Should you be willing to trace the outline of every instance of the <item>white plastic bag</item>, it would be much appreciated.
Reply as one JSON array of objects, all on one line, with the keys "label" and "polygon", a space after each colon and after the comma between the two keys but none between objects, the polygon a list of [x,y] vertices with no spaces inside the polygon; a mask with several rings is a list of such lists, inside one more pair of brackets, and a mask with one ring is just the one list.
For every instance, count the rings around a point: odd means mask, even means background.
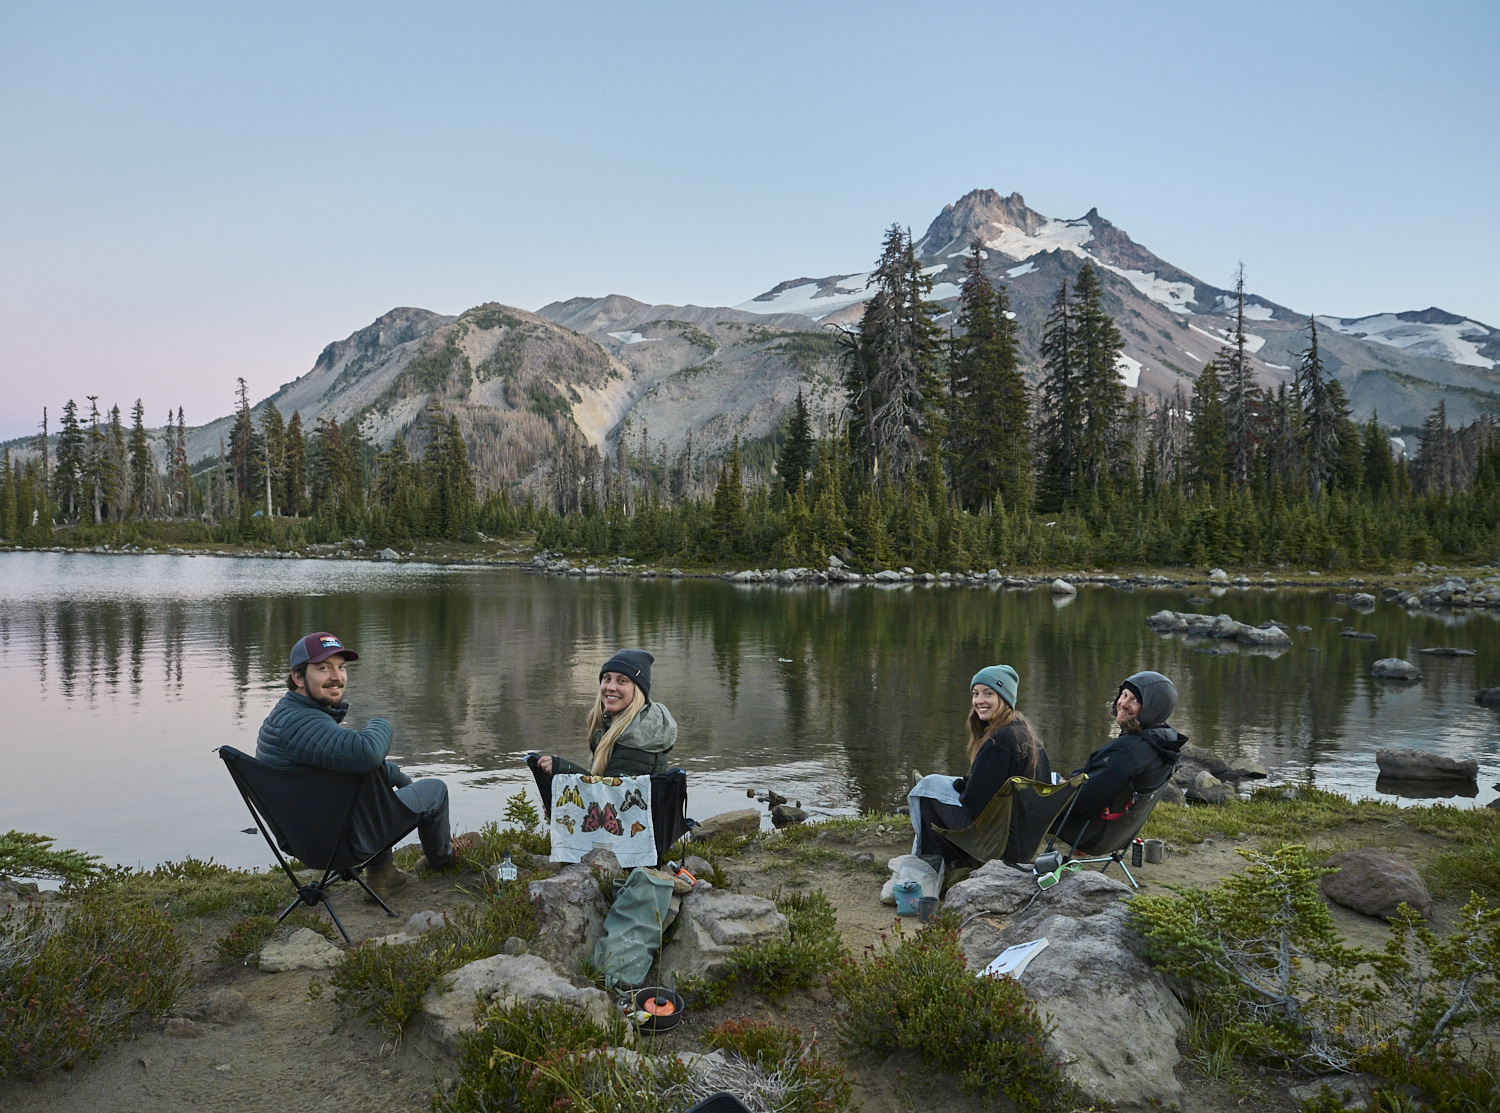
[{"label": "white plastic bag", "polygon": [[888,866],[892,871],[892,875],[883,886],[880,897],[882,904],[894,906],[896,902],[894,887],[898,882],[906,880],[916,881],[922,887],[922,896],[938,897],[939,875],[927,862],[915,855],[907,854],[894,857],[888,861]]}]

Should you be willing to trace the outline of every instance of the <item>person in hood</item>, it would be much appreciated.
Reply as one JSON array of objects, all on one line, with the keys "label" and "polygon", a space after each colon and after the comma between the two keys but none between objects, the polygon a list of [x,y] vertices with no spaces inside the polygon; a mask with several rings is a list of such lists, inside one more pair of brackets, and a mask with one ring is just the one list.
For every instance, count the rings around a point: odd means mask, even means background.
[{"label": "person in hood", "polygon": [[[1002,664],[983,667],[971,680],[971,707],[968,717],[968,756],[972,765],[967,777],[956,778],[933,775],[919,779],[907,798],[915,834],[913,853],[922,856],[941,855],[952,865],[964,856],[932,829],[934,824],[956,831],[977,821],[1000,788],[1013,776],[1048,782],[1051,776],[1047,754],[1029,721],[1016,708],[1020,680],[1014,667]],[[1020,848],[1015,837],[1022,818],[1019,812],[1012,812],[1010,837],[1004,857],[1013,861]]]},{"label": "person in hood", "polygon": [[1110,709],[1121,732],[1112,742],[1091,754],[1086,766],[1080,771],[1089,775],[1058,835],[1077,850],[1087,854],[1102,836],[1109,821],[1124,816],[1137,796],[1155,791],[1170,779],[1187,736],[1178,732],[1166,722],[1176,707],[1177,691],[1170,679],[1160,673],[1148,671],[1131,675],[1121,685]]},{"label": "person in hood", "polygon": [[587,720],[587,735],[592,759],[587,769],[559,756],[540,756],[535,763],[546,774],[568,773],[615,777],[665,773],[670,767],[669,756],[677,737],[677,724],[664,704],[650,700],[652,655],[644,650],[627,649],[616,652],[600,669],[598,694]]}]

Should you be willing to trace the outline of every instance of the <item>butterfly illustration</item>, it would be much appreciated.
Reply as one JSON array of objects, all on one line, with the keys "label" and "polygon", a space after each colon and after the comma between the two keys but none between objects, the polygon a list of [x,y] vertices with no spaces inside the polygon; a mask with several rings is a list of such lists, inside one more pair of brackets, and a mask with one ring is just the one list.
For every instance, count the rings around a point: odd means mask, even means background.
[{"label": "butterfly illustration", "polygon": [[583,802],[577,786],[573,785],[564,789],[558,800],[558,804],[561,805],[572,803],[581,808],[583,807]]},{"label": "butterfly illustration", "polygon": [[605,831],[616,836],[623,836],[624,832],[622,823],[617,815],[613,804],[606,804],[603,810],[601,824]]},{"label": "butterfly illustration", "polygon": [[567,831],[571,836],[574,832],[575,828],[575,822],[572,817],[564,815],[558,815],[558,821]]},{"label": "butterfly illustration", "polygon": [[627,791],[620,809],[622,813],[626,810],[633,808],[638,808],[642,810],[647,810],[647,806],[643,798],[642,790],[638,787]]},{"label": "butterfly illustration", "polygon": [[586,833],[598,830],[602,826],[603,816],[598,802],[593,802],[589,806],[582,824],[582,831]]},{"label": "butterfly illustration", "polygon": [[580,778],[583,783],[596,784],[601,784],[613,787],[617,787],[622,783],[620,777],[606,777],[585,775]]},{"label": "butterfly illustration", "polygon": [[638,822],[634,822],[631,827],[629,836],[634,837],[646,829],[642,823]]}]

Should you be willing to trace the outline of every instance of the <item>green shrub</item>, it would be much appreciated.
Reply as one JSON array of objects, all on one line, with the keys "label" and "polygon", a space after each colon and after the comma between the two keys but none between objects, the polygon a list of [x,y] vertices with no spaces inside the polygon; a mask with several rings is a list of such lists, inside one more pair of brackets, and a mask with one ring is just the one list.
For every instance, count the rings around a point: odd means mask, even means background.
[{"label": "green shrub", "polygon": [[[265,944],[281,925],[275,917],[263,913],[240,918],[215,942],[215,949],[222,960],[240,961],[258,953]],[[335,931],[333,924],[315,913],[299,908],[291,913],[284,922],[290,928],[309,928],[333,940]]]},{"label": "green shrub", "polygon": [[412,944],[382,945],[367,942],[346,950],[329,978],[338,1004],[359,1014],[397,1040],[416,1011],[426,991],[439,977],[471,961],[499,953],[505,940],[513,936],[529,939],[536,933],[535,912],[524,884],[512,883],[493,891],[475,904],[462,906],[449,913],[446,924],[429,930]]},{"label": "green shrub", "polygon": [[1358,1065],[1363,1070],[1397,1087],[1414,1089],[1419,1092],[1431,1113],[1487,1113],[1500,1108],[1500,1060],[1493,1051],[1481,1056],[1465,1057],[1448,1048],[1423,1056],[1403,1054],[1391,1046],[1383,1046],[1363,1057]]},{"label": "green shrub", "polygon": [[138,1018],[163,1016],[185,985],[182,944],[159,913],[137,908],[115,906],[97,899],[81,899],[54,925],[37,909],[18,920],[0,921],[0,1063],[0,1078],[32,1074],[93,1058],[127,1034]]},{"label": "green shrub", "polygon": [[778,1106],[778,1113],[835,1113],[852,1108],[852,1084],[842,1066],[823,1060],[814,1045],[804,1046],[799,1031],[746,1018],[721,1023],[708,1030],[701,1040],[706,1047],[731,1051],[769,1075],[781,1076],[787,1081],[787,1093]]},{"label": "green shrub", "polygon": [[839,1021],[839,1035],[847,1049],[883,1055],[899,1051],[917,1052],[937,1068],[957,1074],[967,1093],[1005,1095],[1020,1109],[1049,1109],[1072,1101],[1076,1093],[1044,1046],[1049,1031],[1020,985],[1012,979],[980,977],[966,968],[953,918],[934,920],[913,938],[900,937],[858,961],[849,960],[831,981],[832,992],[849,1006]]},{"label": "green shrub", "polygon": [[788,919],[789,938],[737,948],[728,961],[726,976],[716,981],[690,977],[679,980],[678,989],[698,1007],[711,1007],[727,1001],[736,985],[743,985],[774,1000],[800,988],[808,988],[821,982],[840,965],[847,955],[838,932],[834,908],[823,892],[783,895],[779,890],[772,896],[778,908]]},{"label": "green shrub", "polygon": [[88,890],[107,897],[110,902],[124,907],[153,908],[175,920],[224,912],[239,913],[243,915],[278,913],[293,896],[291,884],[280,869],[256,872],[236,870],[214,862],[188,858],[180,862],[169,862],[144,871],[105,867],[88,885]]},{"label": "green shrub", "polygon": [[97,857],[74,850],[52,850],[53,839],[45,836],[12,830],[0,836],[0,875],[54,880],[76,884],[83,883],[97,872],[101,861]]}]

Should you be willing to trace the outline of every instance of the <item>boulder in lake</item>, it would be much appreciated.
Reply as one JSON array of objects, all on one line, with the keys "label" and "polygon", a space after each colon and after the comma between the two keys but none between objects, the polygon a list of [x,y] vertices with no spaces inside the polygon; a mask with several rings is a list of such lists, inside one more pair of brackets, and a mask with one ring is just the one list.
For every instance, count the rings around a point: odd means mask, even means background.
[{"label": "boulder in lake", "polygon": [[1059,578],[1053,580],[1050,586],[1051,593],[1055,595],[1077,595],[1077,589],[1074,585],[1065,580]]},{"label": "boulder in lake", "polygon": [[1420,680],[1422,676],[1421,671],[1413,664],[1403,659],[1395,658],[1378,659],[1372,666],[1371,674],[1374,678],[1407,681]]},{"label": "boulder in lake", "polygon": [[960,942],[969,968],[979,970],[1007,946],[1045,936],[1050,944],[1030,962],[1019,983],[1047,1019],[1056,1025],[1046,1045],[1088,1101],[1122,1109],[1179,1104],[1183,1090],[1173,1071],[1179,1060],[1175,1037],[1184,1030],[1188,1016],[1162,975],[1143,956],[1143,939],[1128,925],[1126,899],[1132,894],[1127,884],[1091,870],[1068,875],[1055,887],[1040,892],[1031,874],[992,861],[949,889],[943,903],[970,920],[961,931]]},{"label": "boulder in lake", "polygon": [[758,809],[741,809],[712,816],[698,824],[693,830],[690,837],[694,840],[705,840],[719,834],[752,835],[759,831],[761,814]]},{"label": "boulder in lake", "polygon": [[1394,855],[1370,849],[1358,849],[1335,854],[1322,864],[1337,871],[1320,877],[1320,887],[1325,897],[1335,903],[1362,913],[1387,919],[1396,915],[1400,904],[1404,902],[1425,918],[1431,915],[1432,899],[1419,873],[1408,861]]},{"label": "boulder in lake", "polygon": [[1238,796],[1232,785],[1224,783],[1206,770],[1199,770],[1189,787],[1184,789],[1187,801],[1213,805],[1221,805]]},{"label": "boulder in lake", "polygon": [[1382,749],[1377,752],[1377,764],[1381,775],[1406,780],[1453,781],[1477,781],[1478,763],[1475,759],[1461,760],[1417,750]]},{"label": "boulder in lake", "polygon": [[1477,651],[1472,649],[1449,647],[1429,647],[1418,650],[1421,655],[1450,657],[1471,657],[1476,656]]},{"label": "boulder in lake", "polygon": [[391,548],[388,547],[383,549],[376,555],[376,559],[382,561],[399,561],[401,558],[399,553]]},{"label": "boulder in lake", "polygon": [[779,829],[803,823],[807,820],[808,814],[804,809],[783,803],[771,808],[771,815],[773,826]]},{"label": "boulder in lake", "polygon": [[663,979],[676,985],[676,979],[687,976],[717,979],[727,972],[729,959],[737,947],[790,938],[788,921],[771,900],[753,895],[732,893],[702,885],[683,897],[674,936],[661,950],[660,963]]},{"label": "boulder in lake", "polygon": [[1208,573],[1208,580],[1213,583],[1229,583],[1229,578],[1226,572],[1220,568],[1215,568]]},{"label": "boulder in lake", "polygon": [[1481,705],[1488,706],[1500,707],[1500,687],[1481,689],[1475,694],[1475,702]]},{"label": "boulder in lake", "polygon": [[562,1002],[576,1006],[598,1024],[606,1024],[619,1016],[608,995],[594,986],[579,987],[543,958],[533,954],[499,955],[473,961],[438,980],[423,997],[419,1019],[424,1034],[449,1054],[456,1053],[459,1037],[473,1029],[478,1002],[507,1006],[520,1002]]}]

